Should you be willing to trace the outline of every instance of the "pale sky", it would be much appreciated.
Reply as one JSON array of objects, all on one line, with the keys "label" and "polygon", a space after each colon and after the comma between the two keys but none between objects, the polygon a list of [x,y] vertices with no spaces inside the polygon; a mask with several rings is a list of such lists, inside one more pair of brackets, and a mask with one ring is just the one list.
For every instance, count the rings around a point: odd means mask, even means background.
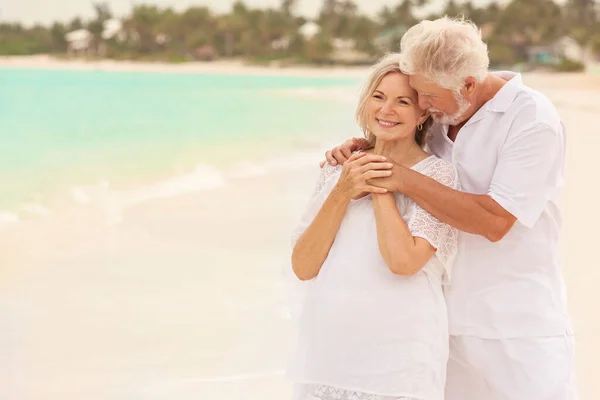
[{"label": "pale sky", "polygon": [[[85,19],[90,18],[93,14],[92,0],[0,0],[0,21],[20,22],[29,25],[36,23],[46,24],[56,20],[66,22],[76,16],[80,16]],[[235,0],[97,0],[97,2],[107,2],[114,13],[118,16],[126,15],[134,4],[155,4],[164,7],[168,6],[178,9],[184,9],[192,5],[207,6],[218,13],[228,12]],[[362,12],[374,16],[385,5],[394,6],[399,0],[355,0]],[[316,16],[324,0],[298,0],[296,10],[299,14],[309,17]],[[282,0],[244,0],[245,4],[251,7],[278,7]],[[431,0],[432,6],[426,11],[439,11],[447,0]],[[474,4],[487,4],[492,0],[474,0]]]}]

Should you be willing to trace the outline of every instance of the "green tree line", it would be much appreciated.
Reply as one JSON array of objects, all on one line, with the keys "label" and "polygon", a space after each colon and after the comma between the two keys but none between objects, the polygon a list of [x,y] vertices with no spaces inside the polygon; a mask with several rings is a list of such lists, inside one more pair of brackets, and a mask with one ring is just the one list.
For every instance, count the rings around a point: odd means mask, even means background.
[{"label": "green tree line", "polygon": [[[360,53],[363,61],[373,60],[385,52],[397,50],[400,38],[405,29],[418,22],[417,11],[428,4],[429,0],[400,0],[393,6],[383,7],[375,18],[361,13],[354,0],[324,0],[318,17],[313,22],[295,13],[296,0],[282,0],[278,8],[261,9],[249,7],[238,0],[227,14],[217,14],[205,7],[192,7],[182,11],[150,5],[135,5],[129,15],[120,18],[122,27],[118,34],[108,38],[103,35],[106,24],[113,16],[107,4],[101,3],[94,4],[95,16],[87,21],[77,17],[67,22],[55,22],[48,26],[37,25],[28,28],[18,23],[0,22],[0,55],[53,54],[59,56],[70,54],[66,33],[85,28],[92,35],[84,55],[88,57],[105,57],[117,59],[182,61],[195,59],[240,58],[256,62],[278,60],[291,63],[318,63],[335,62],[335,53],[341,43],[350,43],[351,51]],[[551,0],[513,0],[503,5],[492,2],[485,6],[477,6],[471,1],[461,2],[449,0],[440,15],[427,15],[428,20],[442,15],[466,17],[481,26],[488,44],[492,63],[496,65],[512,65],[528,60],[527,50],[535,46],[548,46],[567,35],[592,53],[600,54],[600,9],[595,0],[568,0],[561,5]],[[316,24],[318,30],[309,35],[302,31],[308,22]]]}]

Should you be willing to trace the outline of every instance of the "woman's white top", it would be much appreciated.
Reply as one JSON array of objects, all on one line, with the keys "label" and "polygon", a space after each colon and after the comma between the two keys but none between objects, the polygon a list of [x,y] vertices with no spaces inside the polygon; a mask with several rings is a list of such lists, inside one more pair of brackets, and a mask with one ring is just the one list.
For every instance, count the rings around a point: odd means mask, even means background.
[{"label": "woman's white top", "polygon": [[[437,249],[436,253],[420,272],[412,276],[399,276],[392,273],[381,256],[378,246],[375,216],[370,195],[350,203],[330,251],[316,278],[300,284],[306,285],[299,314],[298,349],[288,375],[311,396],[324,399],[351,400],[384,399],[406,397],[428,400],[442,399],[448,348],[448,325],[442,285],[450,281],[451,265],[457,246],[457,230],[435,218],[405,195],[395,193],[396,202],[403,219],[414,236],[424,238]],[[342,168],[326,165],[321,171],[317,186],[292,240],[293,246],[313,220],[339,178]],[[432,156],[411,167],[416,171],[428,176],[447,186],[458,189],[457,171],[450,163]]]}]

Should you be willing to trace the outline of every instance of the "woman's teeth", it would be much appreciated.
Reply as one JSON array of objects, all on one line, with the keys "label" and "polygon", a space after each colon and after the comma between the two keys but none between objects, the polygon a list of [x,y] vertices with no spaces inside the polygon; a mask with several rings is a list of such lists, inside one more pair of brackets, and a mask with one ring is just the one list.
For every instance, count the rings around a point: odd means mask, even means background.
[{"label": "woman's teeth", "polygon": [[396,122],[389,122],[391,121],[378,120],[378,122],[382,125],[386,127],[392,127],[399,124]]}]

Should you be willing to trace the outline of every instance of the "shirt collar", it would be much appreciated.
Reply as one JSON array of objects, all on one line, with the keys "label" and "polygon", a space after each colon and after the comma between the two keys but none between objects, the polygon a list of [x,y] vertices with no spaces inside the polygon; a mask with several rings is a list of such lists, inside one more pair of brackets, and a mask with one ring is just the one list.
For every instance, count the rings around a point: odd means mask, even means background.
[{"label": "shirt collar", "polygon": [[518,73],[507,71],[499,71],[491,73],[491,74],[507,80],[507,83],[497,92],[495,96],[482,106],[468,121],[465,125],[466,126],[481,120],[485,115],[487,111],[502,113],[508,109],[514,100],[517,94],[521,90],[522,84],[522,76]]},{"label": "shirt collar", "polygon": [[500,71],[492,73],[492,74],[508,81],[487,104],[486,107],[489,111],[496,112],[505,112],[513,102],[516,96],[523,86],[522,78],[521,74],[508,71]]}]

